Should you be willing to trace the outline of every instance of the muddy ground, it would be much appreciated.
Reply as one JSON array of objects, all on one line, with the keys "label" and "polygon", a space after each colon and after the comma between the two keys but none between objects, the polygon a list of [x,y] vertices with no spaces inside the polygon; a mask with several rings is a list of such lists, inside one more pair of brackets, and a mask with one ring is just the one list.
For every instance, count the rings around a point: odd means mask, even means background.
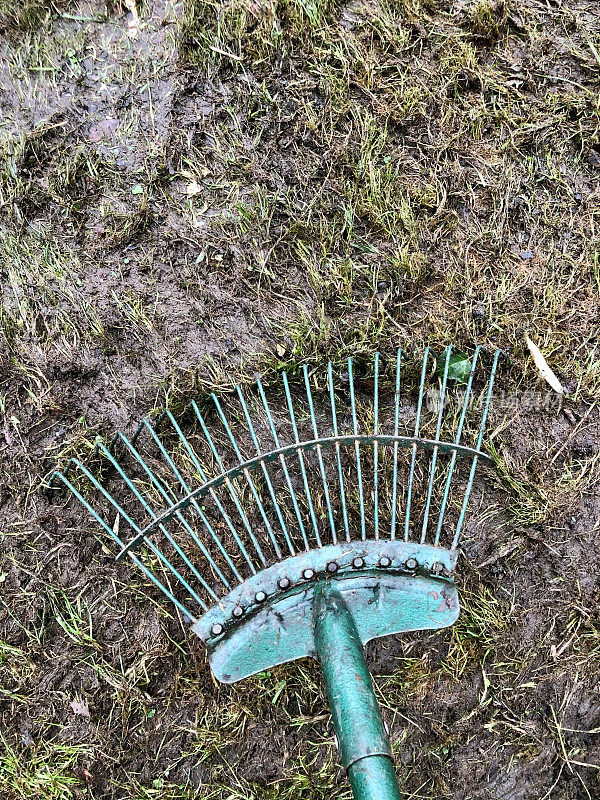
[{"label": "muddy ground", "polygon": [[[24,0],[0,4],[0,243],[0,423],[2,559],[0,566],[0,790],[7,798],[348,798],[316,665],[306,660],[227,688],[212,679],[203,648],[142,577],[121,563],[78,508],[41,491],[46,472],[72,455],[89,456],[96,436],[133,430],[139,418],[165,406],[180,410],[189,399],[305,362],[315,367],[353,355],[366,364],[377,349],[390,358],[400,345],[415,357],[427,342],[439,353],[450,342],[471,355],[476,344],[504,351],[488,431],[496,466],[477,493],[458,571],[464,611],[456,627],[441,633],[389,637],[367,647],[407,797],[465,800],[573,800],[600,796],[599,443],[600,368],[597,354],[599,317],[600,15],[595,3],[578,0],[420,0],[171,2],[117,3]],[[525,345],[526,334],[538,344],[566,390],[561,404],[542,380]]]}]

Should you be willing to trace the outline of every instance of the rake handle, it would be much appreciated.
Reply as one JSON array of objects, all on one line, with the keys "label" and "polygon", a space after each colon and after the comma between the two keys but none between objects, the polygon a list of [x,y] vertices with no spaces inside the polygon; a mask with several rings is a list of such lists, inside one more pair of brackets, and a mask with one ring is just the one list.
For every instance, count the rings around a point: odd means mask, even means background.
[{"label": "rake handle", "polygon": [[364,656],[362,644],[353,617],[339,592],[328,581],[315,586],[314,605],[314,637],[316,652],[321,665],[342,761],[351,784],[355,800],[401,800],[393,765],[391,748],[374,692],[372,681]]}]

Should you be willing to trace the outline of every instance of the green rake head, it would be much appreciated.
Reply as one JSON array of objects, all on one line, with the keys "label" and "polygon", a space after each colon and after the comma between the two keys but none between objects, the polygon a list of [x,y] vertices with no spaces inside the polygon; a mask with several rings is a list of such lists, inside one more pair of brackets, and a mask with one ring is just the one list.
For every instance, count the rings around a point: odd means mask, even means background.
[{"label": "green rake head", "polygon": [[[214,393],[202,406],[194,400],[180,420],[167,410],[154,423],[144,419],[131,438],[119,432],[110,445],[96,444],[96,463],[86,466],[75,458],[50,476],[50,486],[65,485],[119,547],[117,558],[130,558],[181,612],[207,646],[211,667],[218,680],[232,682],[302,656],[317,656],[322,664],[344,762],[357,797],[396,797],[389,749],[360,648],[372,638],[405,631],[442,628],[455,622],[460,608],[452,577],[478,462],[488,460],[481,447],[499,353],[494,355],[484,383],[478,379],[483,354],[476,348],[465,384],[452,380],[450,347],[437,360],[427,348],[417,371],[416,392],[402,393],[403,353],[386,369],[377,354],[368,373],[357,376],[352,359],[337,377],[330,363],[326,375],[311,374],[304,366],[299,387],[283,373],[280,386],[265,390],[259,379],[254,389],[218,398]],[[358,723],[348,734],[348,709],[343,709],[345,695]]]}]

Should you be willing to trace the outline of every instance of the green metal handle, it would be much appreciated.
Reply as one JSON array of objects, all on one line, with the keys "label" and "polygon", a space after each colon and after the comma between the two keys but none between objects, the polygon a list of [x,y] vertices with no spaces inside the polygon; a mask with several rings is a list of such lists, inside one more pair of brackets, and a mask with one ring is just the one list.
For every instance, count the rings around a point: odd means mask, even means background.
[{"label": "green metal handle", "polygon": [[315,586],[314,605],[314,638],[317,655],[321,665],[342,761],[351,784],[355,800],[401,800],[393,765],[391,748],[374,692],[371,678],[364,656],[362,644],[353,618],[340,593],[327,581]]}]

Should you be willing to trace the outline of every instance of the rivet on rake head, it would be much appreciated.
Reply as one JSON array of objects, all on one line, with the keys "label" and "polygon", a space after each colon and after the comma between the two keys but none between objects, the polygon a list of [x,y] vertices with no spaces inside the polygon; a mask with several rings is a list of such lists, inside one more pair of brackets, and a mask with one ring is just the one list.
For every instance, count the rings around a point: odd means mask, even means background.
[{"label": "rivet on rake head", "polygon": [[436,562],[432,565],[431,570],[432,574],[440,574],[443,570],[443,564],[440,562]]},{"label": "rivet on rake head", "polygon": [[314,577],[315,573],[313,569],[305,569],[302,574],[304,579],[309,580],[310,580]]},{"label": "rivet on rake head", "polygon": [[363,558],[361,557],[355,557],[352,562],[352,566],[357,569],[363,568],[365,563]]},{"label": "rivet on rake head", "polygon": [[242,616],[244,609],[240,606],[238,605],[234,607],[233,612],[232,612],[234,617],[238,618]]},{"label": "rivet on rake head", "polygon": [[264,591],[260,591],[256,593],[255,597],[255,601],[259,603],[263,603],[267,596],[265,592]]},{"label": "rivet on rake head", "polygon": [[211,629],[211,633],[213,636],[217,636],[221,634],[223,631],[223,625],[219,623],[216,623],[212,625]]},{"label": "rivet on rake head", "polygon": [[328,573],[333,573],[337,572],[338,568],[338,564],[333,561],[328,563],[326,568]]},{"label": "rivet on rake head", "polygon": [[380,558],[379,562],[379,566],[385,568],[389,567],[391,565],[391,561],[388,557],[384,556]]},{"label": "rivet on rake head", "polygon": [[407,559],[405,563],[405,567],[409,570],[413,570],[417,569],[418,565],[418,561],[416,559],[411,557]]},{"label": "rivet on rake head", "polygon": [[282,578],[278,580],[278,587],[283,590],[289,588],[291,582],[290,582],[289,578],[285,577]]}]

